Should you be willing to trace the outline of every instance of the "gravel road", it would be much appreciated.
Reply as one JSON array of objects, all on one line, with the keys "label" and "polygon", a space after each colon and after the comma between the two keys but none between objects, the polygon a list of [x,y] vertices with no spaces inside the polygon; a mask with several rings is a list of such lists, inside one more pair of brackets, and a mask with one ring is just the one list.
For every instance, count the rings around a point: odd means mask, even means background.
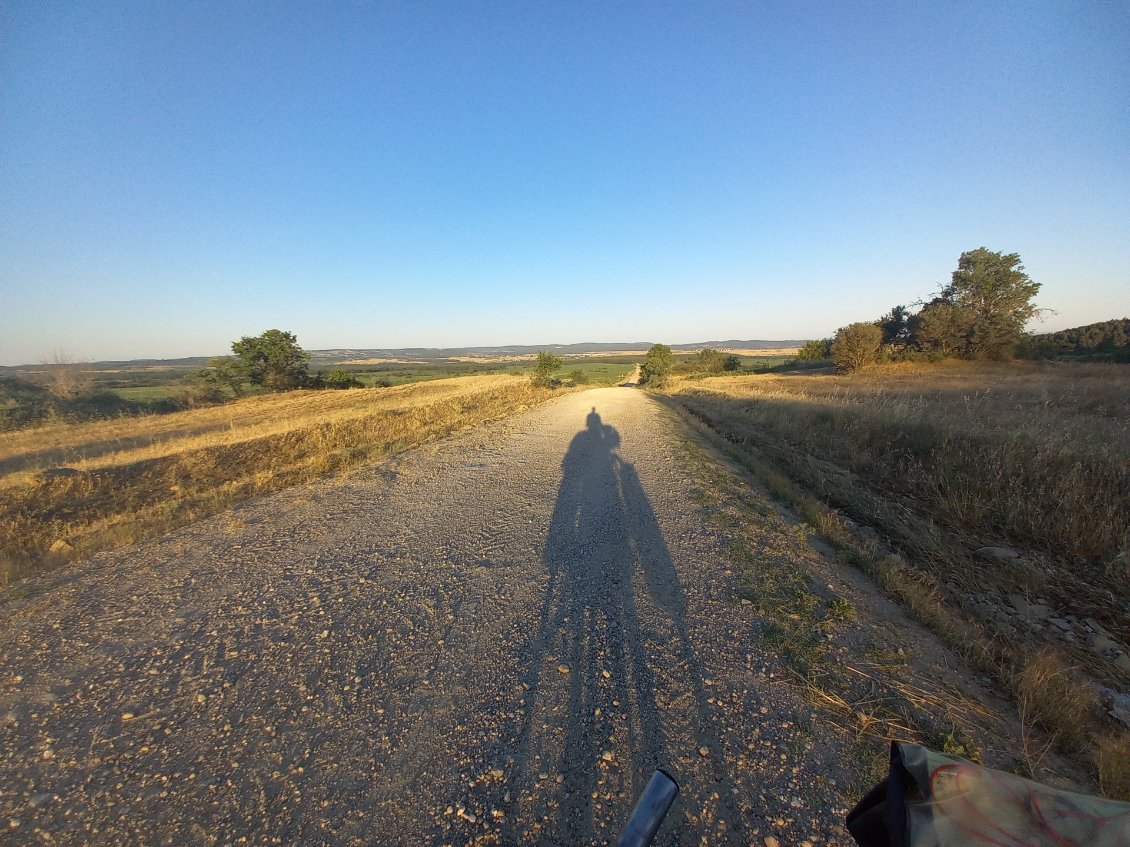
[{"label": "gravel road", "polygon": [[620,387],[570,394],[537,409],[402,454],[391,462],[260,499],[146,544],[110,553],[27,582],[28,596],[0,608],[0,841],[11,844],[591,844],[614,839],[655,766],[671,771],[684,788],[657,844],[843,844],[844,751],[757,644],[758,618],[741,604],[720,536],[698,502],[681,424],[642,391]]}]

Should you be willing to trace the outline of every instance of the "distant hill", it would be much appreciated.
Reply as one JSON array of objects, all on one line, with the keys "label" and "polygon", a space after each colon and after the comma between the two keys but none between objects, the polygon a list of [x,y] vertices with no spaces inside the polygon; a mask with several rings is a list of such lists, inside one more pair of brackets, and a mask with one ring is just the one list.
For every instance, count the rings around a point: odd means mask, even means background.
[{"label": "distant hill", "polygon": [[1051,333],[1044,333],[1034,336],[1042,341],[1053,343],[1066,352],[1081,354],[1115,354],[1121,352],[1130,351],[1130,318],[1122,318],[1092,324]]},{"label": "distant hill", "polygon": [[[88,364],[98,371],[106,371],[122,369],[134,370],[138,369],[191,370],[202,368],[208,365],[210,356],[168,359],[107,360],[87,363],[79,362],[84,366]],[[31,363],[22,365],[0,366],[0,374],[28,374],[41,373],[52,369],[51,365],[39,363]]]},{"label": "distant hill", "polygon": [[[638,341],[634,342],[589,342],[569,344],[514,345],[480,347],[438,348],[345,348],[310,351],[312,363],[325,364],[342,361],[381,358],[415,360],[446,359],[468,357],[483,357],[532,355],[541,350],[548,350],[560,355],[576,355],[609,352],[646,350],[655,342]],[[710,347],[718,349],[767,349],[794,348],[804,345],[804,340],[730,340],[668,345],[674,350],[687,351]]]},{"label": "distant hill", "polygon": [[697,350],[705,348],[710,348],[722,350],[727,349],[789,349],[803,346],[809,339],[799,340],[742,340],[708,341],[690,344],[676,344],[668,345],[674,350]]},{"label": "distant hill", "polygon": [[[541,350],[548,350],[560,355],[574,355],[628,351],[646,351],[654,342],[648,341],[630,342],[588,342],[569,344],[514,345],[471,347],[433,348],[343,348],[309,351],[312,365],[319,367],[346,361],[371,359],[436,360],[472,357],[498,357],[532,355]],[[806,340],[728,340],[668,345],[675,351],[696,351],[705,347],[720,349],[768,349],[797,348],[804,344]],[[208,364],[209,356],[169,359],[143,359],[119,361],[100,361],[91,363],[101,370],[115,368],[164,368],[187,369],[202,368]],[[14,366],[0,366],[0,373],[32,373],[45,370],[50,366],[35,364]]]}]

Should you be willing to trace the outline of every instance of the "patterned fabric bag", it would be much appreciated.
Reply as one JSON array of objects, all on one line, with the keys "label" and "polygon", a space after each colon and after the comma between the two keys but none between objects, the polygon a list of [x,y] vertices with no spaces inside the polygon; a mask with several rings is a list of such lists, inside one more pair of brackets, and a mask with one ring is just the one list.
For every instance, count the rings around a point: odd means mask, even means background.
[{"label": "patterned fabric bag", "polygon": [[892,742],[890,775],[863,798],[847,816],[848,830],[862,847],[1130,847],[1130,803],[1058,790],[1006,773],[981,767],[960,758],[937,753],[915,744]]}]

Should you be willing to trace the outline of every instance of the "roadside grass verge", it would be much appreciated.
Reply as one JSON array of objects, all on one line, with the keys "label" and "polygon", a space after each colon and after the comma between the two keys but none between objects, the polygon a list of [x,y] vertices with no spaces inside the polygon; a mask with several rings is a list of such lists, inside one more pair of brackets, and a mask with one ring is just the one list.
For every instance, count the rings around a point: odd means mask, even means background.
[{"label": "roadside grass verge", "polygon": [[[913,740],[980,762],[982,748],[990,751],[994,767],[1010,765],[1019,735],[996,712],[972,698],[970,692],[935,674],[933,665],[872,609],[862,613],[849,598],[859,590],[828,574],[827,563],[811,542],[815,529],[804,521],[797,522],[794,509],[781,513],[768,497],[781,497],[748,486],[704,452],[700,443],[688,438],[685,451],[688,466],[696,472],[691,494],[706,520],[726,538],[724,560],[735,575],[741,606],[749,607],[759,621],[754,637],[759,650],[746,658],[772,679],[775,663],[797,684],[823,722],[838,729],[850,742],[853,752],[849,768],[855,774],[842,800],[850,804],[885,776],[889,740]],[[691,417],[691,427],[724,454],[731,454],[731,446]]]},{"label": "roadside grass verge", "polygon": [[[415,384],[393,389],[304,392],[249,398],[227,406],[146,418],[57,427],[38,432],[16,433],[0,442],[0,455],[18,469],[0,489],[0,588],[45,566],[153,536],[217,512],[240,500],[316,479],[328,473],[355,466],[483,422],[513,414],[559,394],[511,376],[483,376]],[[66,475],[36,473],[46,459],[69,466]]]},{"label": "roadside grass verge", "polygon": [[[1130,641],[1130,425],[1130,369],[1107,365],[961,365],[891,367],[857,376],[760,376],[671,382],[667,399],[727,446],[726,450],[839,551],[840,558],[867,573],[880,588],[1011,693],[1025,722],[1051,732],[1061,750],[1093,765],[1105,790],[1117,796],[1130,771],[1125,749],[1129,734],[1106,719],[1091,681],[1126,690],[1125,672],[1083,644],[1057,639],[1049,627],[1028,627],[1000,612],[1009,595],[1042,599],[1060,614],[1092,619],[1124,645]],[[972,554],[979,547],[1005,544],[1018,548],[1019,558],[993,562]]]},{"label": "roadside grass verge", "polygon": [[519,380],[514,377],[496,375],[446,379],[385,389],[332,391],[298,391],[252,396],[216,406],[168,414],[126,417],[79,423],[55,422],[43,426],[0,434],[0,488],[26,482],[27,475],[58,466],[93,471],[203,448],[285,433],[315,422],[364,417],[381,410],[406,409],[457,398],[491,387],[517,387]]}]

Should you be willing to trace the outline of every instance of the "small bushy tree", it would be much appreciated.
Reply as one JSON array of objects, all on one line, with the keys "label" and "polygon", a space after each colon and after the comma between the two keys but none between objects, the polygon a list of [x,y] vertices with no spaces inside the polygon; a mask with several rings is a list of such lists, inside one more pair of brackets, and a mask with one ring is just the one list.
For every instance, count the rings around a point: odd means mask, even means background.
[{"label": "small bushy tree", "polygon": [[57,349],[41,361],[46,367],[45,387],[56,400],[69,401],[91,393],[93,389],[93,374],[89,364],[77,361],[67,350]]},{"label": "small bushy tree", "polygon": [[704,348],[698,353],[694,366],[695,370],[711,373],[717,373],[723,370],[725,363],[725,355],[719,350],[712,348]]},{"label": "small bushy tree", "polygon": [[941,298],[937,298],[924,306],[922,310],[913,317],[910,324],[914,343],[917,348],[924,351],[933,351],[944,356],[962,356],[967,350],[967,340],[971,327],[971,316],[967,311]]},{"label": "small bushy tree", "polygon": [[213,396],[222,399],[225,389],[238,398],[244,394],[244,387],[249,378],[248,370],[242,359],[232,356],[218,356],[210,359],[208,366],[195,374],[195,379],[206,392],[210,389]]},{"label": "small bushy tree", "polygon": [[207,378],[206,374],[207,368],[192,375],[175,398],[179,406],[190,408],[224,403],[230,397],[219,384]]},{"label": "small bushy tree", "polygon": [[796,355],[798,359],[809,361],[817,361],[831,358],[831,351],[832,339],[817,339],[806,342],[798,351]]},{"label": "small bushy tree", "polygon": [[741,367],[742,361],[740,356],[732,354],[727,356],[726,355],[723,365],[723,370],[730,372],[739,370]]},{"label": "small bushy tree", "polygon": [[853,371],[872,363],[876,360],[883,336],[882,331],[875,323],[865,322],[851,323],[837,331],[831,346],[831,357],[838,370]]},{"label": "small bushy tree", "polygon": [[538,353],[534,369],[533,382],[538,385],[551,385],[554,380],[554,374],[561,369],[563,362],[561,358],[553,355],[547,351],[543,350]]},{"label": "small bushy tree", "polygon": [[259,336],[253,337],[245,336],[232,344],[232,351],[242,362],[246,368],[250,382],[273,391],[284,391],[305,386],[309,378],[308,369],[309,355],[298,344],[295,334],[277,329],[269,329]]},{"label": "small bushy tree", "polygon": [[641,369],[641,384],[660,385],[674,364],[674,357],[669,346],[662,344],[654,344],[648,351]]},{"label": "small bushy tree", "polygon": [[323,377],[325,386],[331,389],[347,389],[364,387],[363,383],[349,372],[342,368],[338,368],[331,371]]},{"label": "small bushy tree", "polygon": [[570,372],[569,377],[571,381],[574,385],[580,385],[588,383],[588,378],[585,371],[582,369],[576,369]]}]

